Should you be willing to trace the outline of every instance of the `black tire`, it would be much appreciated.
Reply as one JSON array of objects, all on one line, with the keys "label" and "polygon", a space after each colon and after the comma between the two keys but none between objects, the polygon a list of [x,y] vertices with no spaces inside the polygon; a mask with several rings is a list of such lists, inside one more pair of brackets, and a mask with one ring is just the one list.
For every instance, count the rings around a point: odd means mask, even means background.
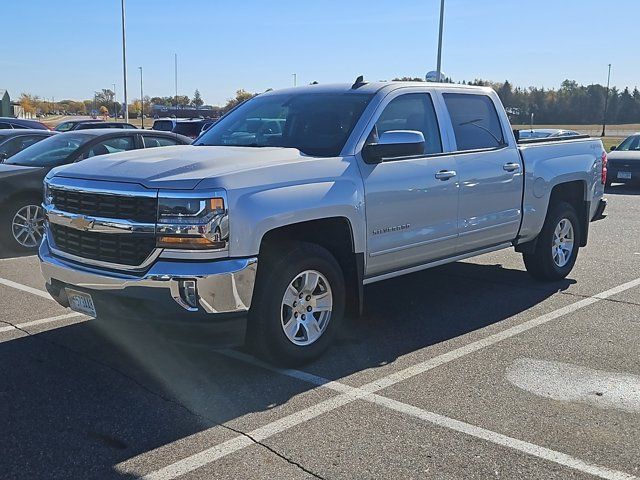
[{"label": "black tire", "polygon": [[[343,273],[337,261],[329,251],[315,244],[299,242],[286,245],[280,245],[277,252],[268,252],[260,258],[254,294],[248,320],[248,344],[257,355],[269,361],[289,366],[301,365],[318,357],[328,348],[343,319],[345,302],[345,285]],[[324,276],[331,289],[333,304],[329,319],[320,337],[311,344],[303,346],[297,345],[288,338],[282,326],[283,298],[286,290],[299,274],[308,270],[315,270]]]},{"label": "black tire", "polygon": [[36,251],[39,246],[28,247],[21,244],[16,240],[12,231],[12,225],[15,214],[22,208],[27,205],[40,206],[43,200],[36,196],[30,196],[12,200],[5,206],[0,209],[0,244],[4,248],[12,252],[25,252]]},{"label": "black tire", "polygon": [[[530,254],[523,254],[524,263],[527,270],[532,277],[541,281],[556,281],[565,278],[571,271],[577,258],[581,237],[580,223],[575,208],[570,204],[566,202],[560,202],[555,205],[550,207],[542,229],[537,239],[536,247],[534,252]],[[562,219],[567,219],[571,222],[573,229],[573,249],[567,262],[562,267],[558,266],[554,260],[552,250],[554,239],[554,231]]]}]

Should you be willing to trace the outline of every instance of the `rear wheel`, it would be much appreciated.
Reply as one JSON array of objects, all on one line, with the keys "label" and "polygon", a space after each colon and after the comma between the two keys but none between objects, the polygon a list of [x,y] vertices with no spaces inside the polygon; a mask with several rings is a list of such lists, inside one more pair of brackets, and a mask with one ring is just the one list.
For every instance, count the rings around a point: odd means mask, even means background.
[{"label": "rear wheel", "polygon": [[549,210],[545,222],[537,240],[537,244],[534,252],[523,256],[526,269],[535,279],[543,281],[553,281],[563,279],[571,272],[577,257],[580,241],[580,225],[575,208],[570,203],[560,202]]},{"label": "rear wheel", "polygon": [[5,246],[13,250],[22,251],[35,250],[39,245],[42,239],[44,232],[44,213],[38,199],[32,198],[11,202],[3,211],[0,215],[0,238]]},{"label": "rear wheel", "polygon": [[275,362],[291,366],[306,363],[321,355],[329,346],[344,314],[345,292],[343,273],[335,258],[326,249],[314,244],[298,242],[282,248],[283,254],[277,257],[268,255],[259,263],[256,289],[249,316],[249,342],[258,355]]}]

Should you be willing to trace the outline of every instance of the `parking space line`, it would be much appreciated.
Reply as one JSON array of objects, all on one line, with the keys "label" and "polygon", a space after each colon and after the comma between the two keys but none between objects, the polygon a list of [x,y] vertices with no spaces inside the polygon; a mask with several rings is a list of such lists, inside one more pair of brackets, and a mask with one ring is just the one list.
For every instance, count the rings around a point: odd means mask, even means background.
[{"label": "parking space line", "polygon": [[[378,391],[497,343],[525,332],[583,308],[640,285],[640,277],[623,284],[502,331],[386,376],[359,387],[354,387],[298,370],[278,368],[236,351],[224,351],[227,356],[340,393],[335,397],[279,419],[249,433],[256,441],[261,441],[314,418],[360,399],[384,406],[403,413],[407,413],[440,426],[464,433],[593,475],[608,479],[635,479],[632,475],[585,462],[569,455],[532,444],[453,419],[430,412],[375,394]],[[143,480],[169,480],[185,474],[253,444],[241,435],[226,442],[185,458],[144,476]]]},{"label": "parking space line", "polygon": [[1,327],[0,328],[0,333],[15,330],[19,330],[24,328],[58,321],[76,317],[85,316],[79,313],[74,312],[66,314],[30,321]]},{"label": "parking space line", "polygon": [[53,300],[48,292],[15,282],[4,278],[0,278],[0,285],[4,285],[19,290],[36,295],[49,300]]}]

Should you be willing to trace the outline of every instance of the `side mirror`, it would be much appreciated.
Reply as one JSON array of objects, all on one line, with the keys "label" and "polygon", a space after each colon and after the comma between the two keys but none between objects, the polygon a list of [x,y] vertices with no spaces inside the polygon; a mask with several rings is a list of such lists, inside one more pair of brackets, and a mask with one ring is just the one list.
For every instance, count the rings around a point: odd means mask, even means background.
[{"label": "side mirror", "polygon": [[425,143],[424,135],[420,131],[406,130],[391,130],[383,133],[379,138],[377,143],[366,144],[362,151],[362,155],[365,162],[369,164],[375,164],[380,163],[386,158],[402,157],[420,155],[424,153]]},{"label": "side mirror", "polygon": [[610,147],[610,151],[612,151],[616,150],[617,146],[616,145],[613,145]]},{"label": "side mirror", "polygon": [[518,142],[520,139],[520,130],[516,129],[514,129],[513,132],[516,142]]}]

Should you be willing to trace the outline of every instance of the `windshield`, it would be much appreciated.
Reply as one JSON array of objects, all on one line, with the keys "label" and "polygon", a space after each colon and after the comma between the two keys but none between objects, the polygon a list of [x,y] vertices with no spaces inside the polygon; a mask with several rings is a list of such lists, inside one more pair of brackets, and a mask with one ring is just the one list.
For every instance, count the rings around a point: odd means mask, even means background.
[{"label": "windshield", "polygon": [[71,157],[82,145],[93,137],[85,135],[68,133],[50,137],[27,148],[16,154],[6,161],[7,164],[40,167],[54,167],[68,163]]},{"label": "windshield", "polygon": [[263,147],[267,146],[295,148],[308,155],[328,157],[339,155],[354,126],[373,95],[357,93],[309,93],[305,94],[269,95],[256,97],[242,105],[220,120],[203,133],[194,145]]},{"label": "windshield", "polygon": [[627,138],[617,147],[616,151],[640,151],[640,135],[634,135]]}]

